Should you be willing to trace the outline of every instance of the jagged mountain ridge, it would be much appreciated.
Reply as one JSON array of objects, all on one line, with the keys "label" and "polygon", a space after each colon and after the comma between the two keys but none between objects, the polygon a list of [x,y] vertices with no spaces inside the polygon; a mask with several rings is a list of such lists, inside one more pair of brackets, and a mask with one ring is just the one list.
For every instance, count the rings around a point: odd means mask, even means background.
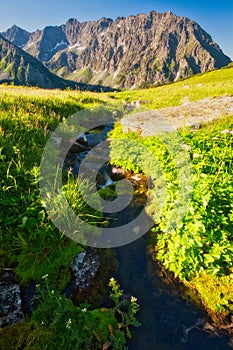
[{"label": "jagged mountain ridge", "polygon": [[64,80],[53,74],[38,60],[16,46],[1,36],[0,37],[0,83],[7,82],[7,83],[12,82],[17,85],[37,86],[44,88],[65,88],[68,86]]},{"label": "jagged mountain ridge", "polygon": [[13,83],[16,85],[35,86],[43,88],[53,89],[56,88],[63,89],[67,88],[76,89],[98,91],[105,90],[111,91],[111,89],[99,86],[89,85],[75,82],[70,80],[66,80],[54,74],[47,68],[37,59],[24,51],[0,35],[0,83]]},{"label": "jagged mountain ridge", "polygon": [[5,32],[1,33],[2,36],[20,48],[23,48],[27,43],[30,38],[31,33],[21,28],[16,25],[14,25]]},{"label": "jagged mountain ridge", "polygon": [[[86,83],[94,83],[123,88],[142,87],[159,83],[164,83],[193,74],[210,70],[214,68],[219,68],[230,63],[230,58],[225,55],[219,47],[205,31],[195,22],[185,17],[178,17],[170,12],[164,13],[159,13],[152,11],[148,15],[142,14],[125,18],[119,16],[114,22],[112,19],[102,18],[100,20],[80,23],[75,19],[70,19],[62,26],[49,26],[41,30],[31,33],[27,42],[23,47],[25,51],[36,57],[51,70],[61,76]],[[11,32],[11,40],[16,43],[16,38]],[[3,35],[10,38],[6,31]]]}]

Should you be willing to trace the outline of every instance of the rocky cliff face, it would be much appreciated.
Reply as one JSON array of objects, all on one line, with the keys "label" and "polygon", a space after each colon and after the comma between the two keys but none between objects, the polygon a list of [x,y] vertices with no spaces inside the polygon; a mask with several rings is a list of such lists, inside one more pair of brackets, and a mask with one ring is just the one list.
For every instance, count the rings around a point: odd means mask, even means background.
[{"label": "rocky cliff face", "polygon": [[21,85],[36,86],[44,88],[65,88],[70,85],[64,80],[53,74],[39,61],[11,43],[7,40],[0,36],[0,83],[5,82],[12,82],[17,85]]},{"label": "rocky cliff face", "polygon": [[[87,22],[81,23],[74,19],[68,20],[66,24],[58,27],[47,27],[43,30],[32,33],[24,46],[24,50],[38,58],[50,69],[59,75],[79,81],[123,88],[142,87],[171,81],[197,73],[221,67],[231,62],[209,35],[195,22],[185,17],[181,18],[171,13],[159,13],[152,11],[148,15],[142,14],[125,18],[119,17],[114,21],[105,17],[95,22]],[[9,35],[4,34],[10,39]]]},{"label": "rocky cliff face", "polygon": [[51,89],[56,88],[63,89],[67,88],[76,89],[98,91],[111,91],[111,89],[101,86],[90,85],[74,82],[76,81],[66,80],[54,74],[47,68],[37,59],[27,53],[4,38],[0,34],[0,83],[14,83],[15,85],[36,86],[38,87]]},{"label": "rocky cliff face", "polygon": [[15,25],[12,26],[12,27],[7,30],[7,31],[2,33],[2,36],[7,39],[15,45],[21,48],[25,46],[27,43],[30,37],[30,33]]}]

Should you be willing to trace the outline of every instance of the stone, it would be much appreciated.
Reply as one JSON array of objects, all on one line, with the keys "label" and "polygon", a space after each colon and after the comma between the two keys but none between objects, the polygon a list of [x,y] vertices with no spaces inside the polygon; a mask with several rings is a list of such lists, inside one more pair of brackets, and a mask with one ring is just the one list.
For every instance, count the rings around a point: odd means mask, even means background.
[{"label": "stone", "polygon": [[77,287],[80,292],[88,288],[95,277],[97,273],[100,266],[100,258],[98,254],[96,253],[94,249],[87,249],[86,251],[79,253],[77,257],[71,262],[71,269],[73,276],[75,286]]},{"label": "stone", "polygon": [[23,320],[24,316],[22,309],[22,302],[20,292],[20,286],[16,283],[13,271],[9,270],[4,270],[0,277],[0,327],[4,327]]},{"label": "stone", "polygon": [[[214,98],[213,97],[195,101],[189,103],[184,105],[177,106],[158,109],[155,111],[149,111],[137,113],[128,116],[124,116],[120,121],[124,132],[134,131],[139,133],[142,137],[155,135],[160,133],[178,130],[183,128],[185,126],[190,127],[192,131],[198,130],[203,123],[210,122],[222,117],[224,115],[232,116],[233,104],[233,96],[223,96]],[[187,114],[187,118],[183,116]],[[227,132],[231,132],[228,129]]]}]

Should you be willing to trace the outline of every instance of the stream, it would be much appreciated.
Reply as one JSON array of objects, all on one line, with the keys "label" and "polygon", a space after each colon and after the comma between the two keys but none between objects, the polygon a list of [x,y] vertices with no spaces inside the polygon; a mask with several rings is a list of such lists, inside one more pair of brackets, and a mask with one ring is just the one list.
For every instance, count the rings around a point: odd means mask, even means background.
[{"label": "stream", "polygon": [[[159,268],[156,264],[150,257],[146,255],[146,247],[148,243],[149,233],[132,243],[119,248],[114,248],[119,262],[119,266],[116,277],[120,285],[125,292],[137,297],[140,308],[137,317],[143,326],[132,330],[132,339],[128,342],[129,350],[227,350],[232,349],[229,344],[229,337],[225,336],[221,337],[212,333],[205,332],[204,325],[207,320],[207,316],[205,312],[199,309],[193,302],[186,300],[177,294],[165,281],[158,273]],[[148,270],[148,263],[154,267],[155,275],[155,279],[151,276]]]},{"label": "stream", "polygon": [[[126,299],[134,295],[137,299],[140,306],[137,318],[142,325],[138,328],[132,328],[132,336],[128,343],[128,350],[228,350],[233,349],[233,337],[216,331],[211,325],[207,313],[187,298],[182,297],[182,289],[176,284],[172,282],[168,283],[161,273],[160,267],[147,252],[149,242],[150,232],[149,232],[132,243],[115,248],[114,249],[118,263],[118,269],[114,276],[124,291]],[[92,148],[105,140],[109,130],[113,127],[109,125],[100,131],[100,133],[96,132],[80,136],[72,147],[64,162],[64,170],[71,170],[76,177],[82,161]],[[123,210],[119,212],[105,215],[109,222],[109,227],[119,227],[120,231],[124,225],[136,218],[143,209],[143,197],[146,194],[141,193],[140,198],[139,205],[135,205],[135,201],[132,200],[128,206]],[[104,188],[111,186],[115,186],[116,181],[121,179],[123,175],[114,175],[113,170],[109,165],[103,165],[98,174],[97,187]],[[35,294],[35,284],[24,291],[24,301],[26,312],[31,313],[30,302]]]},{"label": "stream", "polygon": [[[230,346],[230,336],[223,335],[219,336],[214,330],[210,331],[205,327],[208,323],[208,317],[205,311],[202,310],[191,301],[182,297],[181,289],[174,285],[168,284],[160,273],[161,270],[159,266],[147,253],[147,249],[150,233],[149,232],[134,242],[114,249],[119,264],[118,269],[114,275],[127,297],[134,296],[138,299],[140,307],[137,317],[142,325],[138,328],[132,329],[132,337],[128,343],[129,350],[226,350],[233,349],[232,342]],[[144,206],[133,206],[131,202],[123,211],[106,216],[109,220],[109,227],[120,227],[137,217]],[[99,173],[105,173],[106,187],[110,176],[115,182],[116,179],[109,169],[103,166]],[[74,174],[78,170],[80,159],[80,153],[78,161],[74,161],[72,166]],[[108,129],[101,132],[101,141],[106,137]],[[94,135],[88,133],[87,137],[92,140],[96,135],[96,131]],[[77,142],[81,145],[81,138]],[[97,137],[95,144],[99,142]],[[89,152],[85,150],[84,155]]]}]

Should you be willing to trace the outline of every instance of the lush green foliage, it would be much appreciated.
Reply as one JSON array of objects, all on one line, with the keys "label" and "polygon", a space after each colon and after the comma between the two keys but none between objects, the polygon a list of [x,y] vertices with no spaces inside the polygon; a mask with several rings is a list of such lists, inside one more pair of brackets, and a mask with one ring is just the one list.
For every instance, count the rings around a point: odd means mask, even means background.
[{"label": "lush green foliage", "polygon": [[165,266],[171,270],[178,276],[182,278],[190,278],[195,274],[200,273],[204,270],[214,275],[230,274],[233,264],[232,255],[233,251],[232,238],[232,211],[233,205],[232,166],[232,152],[233,138],[231,132],[225,133],[223,129],[227,127],[231,130],[233,124],[230,120],[212,126],[208,126],[195,133],[183,132],[182,136],[185,142],[191,147],[190,154],[193,160],[192,164],[194,172],[194,183],[192,200],[189,205],[189,209],[185,215],[181,226],[172,232],[166,233],[167,224],[170,214],[167,207],[159,226],[164,233],[163,235],[158,235],[158,259],[164,262]]},{"label": "lush green foliage", "polygon": [[[156,246],[157,258],[169,270],[182,280],[194,280],[196,276],[201,276],[203,273],[218,277],[226,275],[232,276],[233,270],[233,248],[232,233],[233,211],[233,175],[232,170],[233,148],[233,123],[231,118],[224,118],[214,123],[204,126],[198,131],[183,130],[180,134],[187,151],[192,167],[192,196],[184,216],[179,225],[172,227],[171,223],[178,212],[179,206],[178,189],[179,191],[178,174],[181,170],[177,168],[173,156],[158,138],[152,137],[142,139],[134,133],[123,134],[120,127],[116,127],[112,135],[113,139],[111,152],[112,162],[119,166],[122,165],[125,169],[135,171],[143,171],[147,174],[155,174],[148,155],[151,151],[159,164],[166,182],[166,200],[163,204],[163,209],[158,217],[159,201],[152,202],[148,209],[157,224],[154,230],[158,233]],[[233,309],[230,303],[228,306],[230,295],[226,293],[226,297],[222,299],[222,303],[218,300],[218,310],[228,307],[228,311]],[[157,194],[162,183],[158,178],[159,174],[158,170],[153,183]],[[135,146],[129,149],[128,140],[136,140]],[[142,145],[147,150],[143,154],[140,150]],[[127,158],[125,156],[127,149]],[[168,137],[172,140],[172,136]]]},{"label": "lush green foliage", "polygon": [[[59,293],[67,286],[70,279],[70,263],[77,254],[83,250],[82,246],[65,237],[55,228],[42,205],[39,190],[39,167],[43,150],[51,130],[55,129],[59,123],[72,114],[86,107],[97,108],[98,104],[106,102],[108,98],[104,95],[79,92],[44,91],[37,89],[27,89],[1,86],[0,91],[0,164],[1,186],[0,201],[1,207],[0,220],[1,226],[0,231],[1,247],[0,251],[1,261],[1,267],[8,267],[13,266],[20,279],[21,285],[26,284],[33,280],[40,283],[40,295],[33,317],[24,322],[4,328],[0,343],[2,349],[104,349],[125,349],[126,338],[130,336],[129,326],[138,326],[135,315],[138,309],[135,298],[127,306],[122,300],[122,292],[114,279],[109,283],[112,290],[111,296],[116,305],[109,309],[93,309],[88,305],[74,306],[71,300]],[[93,225],[104,224],[101,213],[91,208],[83,201],[80,186],[85,189],[89,186],[87,182],[78,182],[69,173],[64,175],[63,190],[68,201],[74,212],[84,220]],[[103,289],[101,282],[93,296],[95,305],[101,301],[97,293],[106,293],[107,284]],[[105,273],[102,278],[105,284],[107,276],[111,270],[110,266],[105,267]],[[101,255],[101,259],[109,262],[110,255],[106,251],[105,258]],[[44,275],[46,283],[40,282]]]},{"label": "lush green foliage", "polygon": [[[65,328],[65,338],[75,342],[76,329],[70,328],[69,319],[74,319],[76,325],[80,328],[79,313],[83,322],[90,321],[95,334],[85,325],[89,337],[95,346],[112,346],[116,349],[123,349],[130,325],[138,325],[134,317],[137,307],[134,298],[126,314],[122,311],[121,296],[122,292],[114,281],[110,282],[116,306],[110,310],[93,310],[87,307],[87,313],[83,312],[57,291],[64,289],[70,277],[69,267],[71,260],[84,248],[64,237],[54,227],[41,204],[38,186],[38,170],[43,149],[51,131],[65,118],[83,108],[108,102],[124,100],[129,102],[138,99],[146,101],[146,105],[152,108],[166,107],[180,104],[186,95],[192,100],[232,93],[233,67],[197,76],[173,84],[145,90],[106,94],[62,91],[45,91],[37,89],[8,86],[0,86],[0,168],[1,182],[0,197],[1,211],[0,215],[1,267],[15,266],[22,283],[27,283],[31,280],[41,281],[42,276],[48,274],[48,288],[47,293],[34,315],[34,320],[7,327],[4,339],[11,349],[23,348],[30,349],[41,341],[54,338],[56,332],[62,334]],[[148,208],[158,226],[157,244],[154,249],[160,261],[177,276],[197,290],[203,301],[214,312],[222,312],[226,314],[232,312],[232,276],[233,272],[232,259],[232,222],[233,218],[232,203],[232,133],[222,131],[227,129],[231,132],[233,125],[229,118],[205,127],[192,134],[188,129],[180,133],[184,143],[189,146],[194,178],[193,193],[189,208],[180,225],[172,230],[170,225],[176,208],[174,204],[178,198],[178,177],[177,166],[173,156],[163,142],[154,137],[142,139],[135,133],[124,135],[118,126],[113,132],[112,157],[115,164],[135,172],[144,171],[152,178],[155,189],[166,188],[166,192],[159,192],[164,196],[162,202],[153,195],[154,200]],[[64,182],[64,191],[75,212],[93,223],[100,222],[101,217],[82,202],[77,182],[71,177],[67,177],[68,182]],[[46,330],[39,320],[45,311],[47,325]],[[155,163],[147,161],[148,152],[156,159]],[[111,198],[115,194],[104,191],[103,198]],[[170,141],[175,145],[176,140],[171,137]],[[51,285],[56,292],[52,294]],[[177,153],[181,150],[175,146]]]},{"label": "lush green foliage", "polygon": [[[38,293],[38,305],[33,314],[30,321],[24,323],[24,327],[19,323],[19,331],[23,333],[23,337],[18,333],[18,329],[14,325],[2,330],[0,345],[2,349],[46,349],[50,350],[57,349],[91,349],[95,350],[100,349],[126,349],[126,339],[131,336],[129,327],[134,326],[138,327],[140,325],[136,320],[135,315],[138,310],[138,305],[136,302],[136,298],[132,297],[130,302],[126,302],[122,300],[122,291],[116,281],[112,278],[109,284],[111,288],[110,296],[114,303],[113,307],[109,309],[104,308],[91,310],[89,304],[83,304],[79,306],[74,306],[73,302],[65,296],[60,294],[55,290],[51,290],[47,283],[42,281],[41,285],[37,285]],[[12,328],[18,337],[10,336]],[[47,280],[48,274],[42,279]]]},{"label": "lush green foliage", "polygon": [[[69,278],[69,265],[71,261],[82,249],[79,245],[61,236],[49,220],[41,203],[38,186],[39,166],[43,148],[48,138],[49,130],[54,129],[62,119],[84,107],[86,102],[100,101],[95,96],[83,93],[73,93],[73,96],[64,92],[58,97],[43,97],[43,91],[35,89],[29,89],[24,91],[25,95],[18,96],[17,92],[22,93],[24,90],[17,88],[3,88],[4,94],[0,96],[0,159],[1,191],[0,202],[2,207],[0,217],[1,226],[0,230],[1,244],[1,264],[7,266],[17,263],[17,271],[24,283],[32,279],[37,280],[47,272],[55,280],[59,276],[59,289],[63,288]],[[84,214],[90,211],[81,200],[81,194],[77,192],[75,199],[76,210]],[[69,198],[72,187],[68,184],[63,188]],[[90,220],[93,221],[94,213]],[[34,92],[35,96],[29,96]],[[13,95],[8,93],[13,91]],[[29,91],[29,95],[25,93]]]}]

